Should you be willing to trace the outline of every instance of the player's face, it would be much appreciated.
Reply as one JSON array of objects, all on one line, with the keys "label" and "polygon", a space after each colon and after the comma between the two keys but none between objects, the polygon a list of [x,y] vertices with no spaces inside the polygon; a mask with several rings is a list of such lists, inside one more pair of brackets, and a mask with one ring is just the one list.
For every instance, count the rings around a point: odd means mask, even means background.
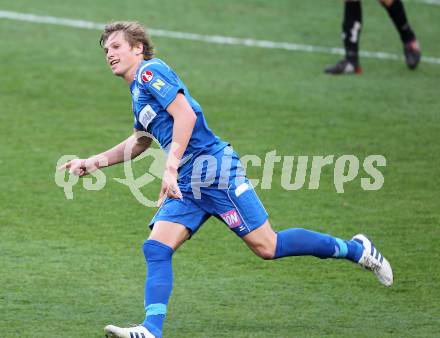
[{"label": "player's face", "polygon": [[142,50],[141,46],[132,48],[127,41],[122,31],[111,33],[104,46],[104,50],[106,54],[106,60],[112,71],[115,75],[123,77],[128,81],[132,81],[140,61],[142,58]]}]

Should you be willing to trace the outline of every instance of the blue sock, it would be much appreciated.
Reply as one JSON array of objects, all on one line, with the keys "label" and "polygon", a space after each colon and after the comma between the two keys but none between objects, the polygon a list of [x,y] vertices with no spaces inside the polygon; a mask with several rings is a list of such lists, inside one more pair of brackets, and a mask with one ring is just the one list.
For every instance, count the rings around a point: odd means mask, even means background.
[{"label": "blue sock", "polygon": [[336,258],[345,258],[356,263],[359,261],[362,255],[363,251],[363,246],[359,243],[355,241],[351,240],[342,240],[338,238],[335,238],[337,242],[338,246],[338,249],[334,256]]},{"label": "blue sock", "polygon": [[309,255],[321,258],[345,258],[357,262],[360,258],[362,254],[363,248],[360,244],[354,241],[345,241],[328,235],[300,228],[291,228],[277,233],[277,242],[275,255],[274,259],[289,256],[304,256]]},{"label": "blue sock", "polygon": [[155,337],[162,337],[163,322],[164,322],[167,310],[167,306],[173,285],[173,276],[171,259],[174,251],[168,246],[160,242],[153,240],[148,240],[144,242],[143,249],[147,265],[147,276],[145,286],[145,299],[144,304],[146,313],[146,317],[142,325],[146,327]]}]

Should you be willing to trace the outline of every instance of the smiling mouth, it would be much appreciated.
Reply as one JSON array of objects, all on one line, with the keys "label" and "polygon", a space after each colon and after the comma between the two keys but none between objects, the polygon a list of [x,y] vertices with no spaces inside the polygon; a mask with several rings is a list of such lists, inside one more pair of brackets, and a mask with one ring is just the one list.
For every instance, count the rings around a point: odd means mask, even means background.
[{"label": "smiling mouth", "polygon": [[117,64],[118,62],[119,64],[119,60],[112,60],[111,62],[110,60],[110,64],[109,62],[110,66],[113,66]]}]

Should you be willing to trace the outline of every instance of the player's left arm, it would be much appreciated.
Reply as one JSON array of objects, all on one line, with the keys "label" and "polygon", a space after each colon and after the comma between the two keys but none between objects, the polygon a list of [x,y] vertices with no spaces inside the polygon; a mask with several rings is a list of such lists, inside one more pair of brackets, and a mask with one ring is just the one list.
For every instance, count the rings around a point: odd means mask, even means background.
[{"label": "player's left arm", "polygon": [[192,134],[197,117],[194,111],[185,96],[179,92],[174,100],[167,106],[167,111],[172,117],[174,121],[173,126],[172,141],[167,160],[160,194],[159,203],[167,196],[173,198],[183,198],[177,183],[177,172],[180,162],[187,147]]}]

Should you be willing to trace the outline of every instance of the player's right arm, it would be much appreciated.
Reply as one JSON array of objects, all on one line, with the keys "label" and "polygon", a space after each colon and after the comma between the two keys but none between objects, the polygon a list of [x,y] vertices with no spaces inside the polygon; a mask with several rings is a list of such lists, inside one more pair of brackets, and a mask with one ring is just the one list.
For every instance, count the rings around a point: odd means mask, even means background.
[{"label": "player's right arm", "polygon": [[80,176],[84,176],[101,168],[110,166],[133,159],[146,150],[151,144],[152,139],[144,134],[140,136],[137,134],[138,130],[134,128],[134,133],[125,140],[112,148],[96,155],[94,155],[86,159],[75,159],[67,162],[58,168],[60,170],[69,169],[70,173]]}]

